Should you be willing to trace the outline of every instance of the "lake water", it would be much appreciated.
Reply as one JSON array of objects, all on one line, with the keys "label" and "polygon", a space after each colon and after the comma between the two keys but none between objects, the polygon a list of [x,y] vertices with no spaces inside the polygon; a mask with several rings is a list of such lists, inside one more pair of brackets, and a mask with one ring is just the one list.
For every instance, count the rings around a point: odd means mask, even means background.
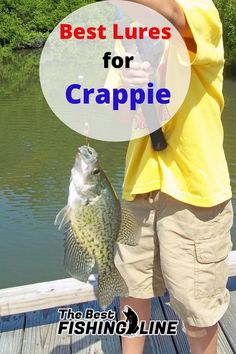
[{"label": "lake water", "polygon": [[[77,147],[85,143],[85,138],[69,129],[54,116],[47,104],[42,94],[38,78],[38,52],[24,52],[13,56],[1,63],[0,80],[0,288],[57,279],[67,277],[63,267],[63,236],[53,225],[55,215],[66,204],[70,172]],[[236,102],[235,98],[236,86],[236,81],[226,80],[224,89],[225,97],[225,110],[222,118],[225,131],[225,150],[230,172],[232,184],[234,206],[236,203],[236,159],[235,155],[236,143]],[[124,164],[127,143],[106,143],[90,140],[90,144],[98,151],[104,169],[119,195],[121,194]],[[234,244],[236,250],[236,228],[232,229]]]}]

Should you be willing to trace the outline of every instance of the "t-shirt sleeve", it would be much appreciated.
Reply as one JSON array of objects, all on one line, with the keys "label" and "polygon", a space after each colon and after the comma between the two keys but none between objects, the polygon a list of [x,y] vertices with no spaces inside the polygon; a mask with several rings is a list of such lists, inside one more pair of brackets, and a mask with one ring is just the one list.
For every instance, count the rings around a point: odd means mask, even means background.
[{"label": "t-shirt sleeve", "polygon": [[222,38],[222,25],[219,16],[218,12],[214,4],[211,0],[177,0],[178,4],[180,5],[183,10],[194,40],[196,49],[195,48],[195,53],[191,53],[190,57],[192,65],[200,65],[213,63],[220,62],[224,61],[223,45]]}]

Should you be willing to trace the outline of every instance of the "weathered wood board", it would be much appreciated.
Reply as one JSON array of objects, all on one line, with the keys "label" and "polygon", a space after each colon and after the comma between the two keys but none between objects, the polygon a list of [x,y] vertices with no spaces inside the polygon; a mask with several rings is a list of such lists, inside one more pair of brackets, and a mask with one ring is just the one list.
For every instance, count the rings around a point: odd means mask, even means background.
[{"label": "weathered wood board", "polygon": [[[0,291],[0,316],[4,316],[38,310],[66,305],[76,303],[81,303],[96,300],[97,298],[97,283],[96,276],[92,275],[86,284],[72,278],[68,278],[59,280],[22,286],[12,288],[2,289]],[[232,251],[230,254],[230,259],[229,276],[236,275],[236,251]]]},{"label": "weathered wood board", "polygon": [[220,322],[221,327],[233,351],[233,353],[236,353],[236,291],[230,292],[231,298],[229,307],[227,311],[224,315]]}]

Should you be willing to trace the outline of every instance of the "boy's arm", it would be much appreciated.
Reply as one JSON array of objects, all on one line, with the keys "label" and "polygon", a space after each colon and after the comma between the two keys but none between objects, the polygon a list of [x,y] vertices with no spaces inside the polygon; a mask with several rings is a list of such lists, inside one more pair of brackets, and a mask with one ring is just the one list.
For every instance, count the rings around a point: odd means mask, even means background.
[{"label": "boy's arm", "polygon": [[174,0],[130,0],[132,1],[146,6],[150,8],[151,8],[159,13],[169,20],[176,28],[181,33],[182,37],[191,37],[192,35],[190,29],[186,20],[184,12],[179,4]]}]

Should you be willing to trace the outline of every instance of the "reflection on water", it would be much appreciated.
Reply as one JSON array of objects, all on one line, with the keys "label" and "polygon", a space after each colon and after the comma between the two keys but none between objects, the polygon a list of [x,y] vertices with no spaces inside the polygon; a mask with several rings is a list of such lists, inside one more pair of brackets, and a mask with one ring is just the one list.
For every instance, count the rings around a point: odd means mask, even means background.
[{"label": "reflection on water", "polygon": [[[37,53],[29,53],[15,56],[2,65],[1,71],[0,94],[0,159],[1,163],[0,176],[0,238],[1,242],[0,253],[0,288],[67,277],[63,267],[63,236],[53,225],[55,215],[66,203],[70,171],[74,160],[74,156],[78,146],[85,143],[85,139],[68,128],[55,117],[47,105],[42,95],[37,75]],[[106,143],[90,140],[90,144],[98,151],[103,168],[120,196],[122,184],[124,161],[127,143]],[[236,103],[233,97],[236,87],[236,82],[228,81],[225,84],[225,92],[226,106],[223,118],[225,130],[225,149],[229,165],[235,203],[236,197],[236,160],[233,154],[235,150],[235,140],[233,135],[236,131],[234,115],[236,111]],[[234,229],[233,237],[236,242],[236,230]]]}]

